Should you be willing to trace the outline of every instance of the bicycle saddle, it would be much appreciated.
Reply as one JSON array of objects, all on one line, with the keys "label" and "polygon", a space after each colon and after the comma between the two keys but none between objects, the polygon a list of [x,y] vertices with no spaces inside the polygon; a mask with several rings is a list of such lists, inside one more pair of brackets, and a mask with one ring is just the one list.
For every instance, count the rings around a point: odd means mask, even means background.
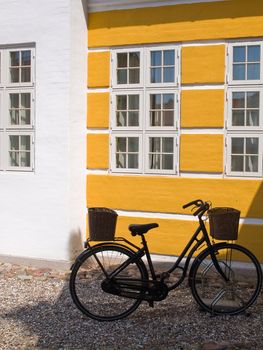
[{"label": "bicycle saddle", "polygon": [[137,235],[141,235],[148,232],[151,229],[155,228],[159,226],[157,223],[150,223],[148,224],[132,224],[128,227],[131,232],[131,233],[133,236]]}]

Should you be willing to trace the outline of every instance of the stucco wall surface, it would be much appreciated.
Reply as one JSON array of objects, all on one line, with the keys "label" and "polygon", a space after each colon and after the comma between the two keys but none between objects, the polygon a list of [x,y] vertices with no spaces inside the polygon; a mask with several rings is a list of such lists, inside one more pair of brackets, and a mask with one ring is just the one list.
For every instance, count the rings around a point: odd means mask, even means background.
[{"label": "stucco wall surface", "polygon": [[86,79],[85,75],[86,67],[86,60],[85,53],[87,32],[82,0],[74,0],[74,7],[72,0],[48,0],[44,1],[26,0],[0,0],[0,45],[30,43],[35,43],[36,49],[36,64],[35,71],[36,75],[35,124],[35,169],[33,173],[4,172],[0,173],[0,241],[0,255],[21,256],[44,259],[68,260],[72,252],[73,238],[84,232],[85,218],[85,175],[82,169],[85,167],[85,137],[86,109],[85,93]]}]

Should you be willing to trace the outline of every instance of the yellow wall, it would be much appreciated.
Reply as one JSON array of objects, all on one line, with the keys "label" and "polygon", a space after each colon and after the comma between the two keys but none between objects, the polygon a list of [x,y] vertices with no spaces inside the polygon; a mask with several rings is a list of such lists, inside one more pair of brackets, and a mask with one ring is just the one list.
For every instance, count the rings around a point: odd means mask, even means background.
[{"label": "yellow wall", "polygon": [[223,140],[223,135],[213,135],[203,134],[199,135],[185,134],[181,135],[180,142],[180,170],[188,172],[202,172],[207,173],[212,172],[223,173],[223,149],[224,145]]},{"label": "yellow wall", "polygon": [[90,128],[108,128],[109,126],[109,93],[89,93],[87,96],[87,127]]},{"label": "yellow wall", "polygon": [[186,128],[200,128],[207,127],[205,128],[214,127],[223,128],[224,124],[224,90],[213,90],[183,90],[181,94],[181,127]]},{"label": "yellow wall", "polygon": [[225,80],[225,45],[211,45],[207,46],[198,46],[182,47],[182,84],[209,83],[223,83]]},{"label": "yellow wall", "polygon": [[113,11],[93,13],[89,13],[88,20],[89,25],[88,34],[88,43],[89,47],[99,47],[148,43],[152,43],[173,42],[233,38],[262,36],[263,6],[263,0],[229,0],[229,1],[209,3],[186,4],[171,6],[144,8],[129,10]]},{"label": "yellow wall", "polygon": [[89,175],[87,178],[87,207],[100,206],[104,206],[117,209],[175,213],[186,214],[190,212],[182,209],[182,205],[189,201],[200,198],[206,200],[211,200],[214,206],[227,206],[240,208],[242,217],[259,218],[263,218],[263,188],[261,180],[214,179],[199,178],[174,178],[163,176],[147,176]]},{"label": "yellow wall", "polygon": [[88,87],[92,88],[97,87],[109,87],[110,83],[109,78],[110,80],[110,53],[109,51],[107,52],[93,52],[88,54]]},{"label": "yellow wall", "polygon": [[106,134],[88,134],[87,137],[87,167],[90,169],[108,169],[109,165],[109,136]]}]

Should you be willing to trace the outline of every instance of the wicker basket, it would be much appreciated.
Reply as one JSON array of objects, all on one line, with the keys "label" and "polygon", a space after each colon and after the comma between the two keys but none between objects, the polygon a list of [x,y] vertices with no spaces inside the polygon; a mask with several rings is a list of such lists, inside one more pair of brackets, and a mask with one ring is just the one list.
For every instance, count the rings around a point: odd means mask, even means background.
[{"label": "wicker basket", "polygon": [[210,226],[210,233],[212,237],[218,240],[236,240],[238,236],[238,230],[240,214],[239,210],[233,208],[223,207],[216,207],[218,208],[213,208],[208,211],[209,222]]},{"label": "wicker basket", "polygon": [[117,213],[113,210],[106,208],[97,207],[95,208],[89,208],[88,211],[89,233],[89,239],[93,241],[110,241],[114,240],[115,231],[117,219]]}]

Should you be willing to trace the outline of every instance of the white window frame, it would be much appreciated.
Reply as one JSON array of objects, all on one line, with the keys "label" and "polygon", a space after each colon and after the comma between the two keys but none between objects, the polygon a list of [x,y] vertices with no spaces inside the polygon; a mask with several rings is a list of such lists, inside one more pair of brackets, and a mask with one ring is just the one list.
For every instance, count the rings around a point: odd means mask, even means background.
[{"label": "white window frame", "polygon": [[[144,104],[143,97],[143,93],[142,91],[132,90],[122,90],[118,91],[114,91],[111,95],[111,128],[114,130],[126,130],[130,131],[135,130],[142,130],[143,126],[143,108]],[[116,121],[116,113],[117,107],[116,100],[116,96],[120,96],[121,95],[127,96],[132,95],[139,95],[139,125],[137,126],[117,126]]]},{"label": "white window frame", "polygon": [[[4,120],[2,119],[4,119],[3,115],[4,117],[4,92],[0,87],[0,130],[3,131],[4,127]],[[1,165],[0,167],[1,169]]]},{"label": "white window frame", "polygon": [[[112,50],[111,55],[112,70],[111,71],[112,75],[111,84],[113,88],[126,89],[130,89],[143,87],[144,75],[143,69],[144,65],[144,53],[142,48],[124,48],[122,49],[116,49]],[[117,81],[117,54],[120,53],[130,53],[132,52],[140,52],[140,61],[139,72],[140,82],[137,84],[128,84],[130,83],[124,84],[118,84]]]},{"label": "white window frame", "polygon": [[[231,85],[245,85],[252,84],[254,85],[263,83],[263,42],[261,41],[239,41],[241,42],[229,43],[228,49],[228,53],[229,57],[228,56],[228,61],[229,71],[228,69],[229,74],[228,79],[228,83]],[[249,46],[253,46],[255,45],[259,45],[260,47],[260,79],[252,80],[234,80],[233,77],[233,55],[234,47],[238,47],[242,46],[246,47]]]},{"label": "white window frame", "polygon": [[[178,87],[179,85],[179,72],[180,66],[179,68],[180,63],[179,46],[177,45],[169,45],[165,46],[158,46],[146,48],[146,86],[149,87],[160,87],[164,88],[171,87]],[[164,51],[167,50],[173,50],[175,51],[175,55],[174,76],[174,82],[151,83],[151,69],[150,71],[151,65],[151,52],[154,51]],[[165,66],[161,66],[159,67],[163,67]]]},{"label": "white window frame", "polygon": [[[143,148],[142,141],[142,136],[141,134],[133,133],[117,133],[117,132],[111,134],[110,142],[111,148],[111,153],[110,151],[111,159],[110,163],[111,165],[111,170],[112,172],[121,173],[141,173],[142,171],[142,146]],[[117,137],[129,138],[133,137],[139,139],[139,146],[138,159],[139,165],[137,169],[135,168],[118,168],[116,165],[116,151],[115,153],[116,147],[116,138],[119,138]]]},{"label": "white window frame", "polygon": [[[263,134],[261,133],[231,133],[226,136],[227,153],[226,154],[226,173],[228,176],[245,177],[262,177],[262,166],[263,158],[262,160],[263,148]],[[259,142],[259,149],[258,158],[259,156],[258,165],[258,171],[256,172],[245,172],[247,171],[240,172],[232,171],[231,168],[231,152],[232,138],[258,138]]]},{"label": "white window frame", "polygon": [[[24,88],[18,89],[12,89],[8,88],[5,92],[6,97],[5,100],[4,111],[5,109],[3,121],[4,119],[4,124],[8,130],[22,130],[33,129],[35,124],[34,116],[35,114],[35,107],[34,103],[35,101],[34,90],[30,89],[22,89]],[[30,119],[30,124],[26,125],[21,124],[15,125],[10,124],[9,113],[9,100],[10,102],[9,95],[12,94],[22,94],[25,93],[29,93],[30,95],[31,108],[30,109],[30,115],[31,121]]]},{"label": "white window frame", "polygon": [[[178,130],[179,114],[179,102],[178,104],[179,98],[179,91],[172,90],[160,89],[155,90],[151,89],[146,91],[146,104],[145,102],[146,108],[145,112],[146,114],[145,118],[146,122],[146,127],[145,125],[146,130],[159,132],[163,131],[164,133],[169,130]],[[153,94],[162,94],[160,95],[167,94],[173,94],[174,96],[174,126],[151,126],[150,123],[150,95],[152,95]]]},{"label": "white window frame", "polygon": [[[144,157],[144,167],[145,173],[152,174],[165,174],[175,175],[177,172],[177,165],[178,157],[177,153],[178,147],[177,148],[178,139],[178,135],[173,134],[171,133],[167,133],[157,132],[155,133],[147,133],[145,136],[146,139],[144,143],[145,144]],[[169,170],[165,169],[151,169],[149,166],[149,149],[150,139],[151,137],[162,138],[173,138],[174,142],[173,143],[173,169]]]},{"label": "white window frame", "polygon": [[[34,134],[33,132],[21,131],[9,131],[5,133],[5,139],[4,141],[5,145],[4,149],[6,150],[4,157],[4,162],[5,166],[4,170],[13,171],[19,171],[32,172],[34,169],[34,142],[35,144],[34,138]],[[10,166],[9,163],[9,136],[30,136],[30,165],[29,167],[15,166]]]},{"label": "white window frame", "polygon": [[[7,87],[16,87],[20,88],[21,87],[30,87],[34,86],[35,80],[35,71],[34,66],[35,68],[35,48],[30,47],[26,47],[20,48],[19,47],[15,48],[5,49],[4,52],[3,63],[5,67],[3,77],[3,81],[2,83]],[[26,51],[30,51],[31,53],[31,60],[30,71],[31,81],[29,82],[16,82],[18,83],[11,82],[9,68],[10,70],[10,53],[12,52],[16,52],[19,51],[19,52]]]},{"label": "white window frame", "polygon": [[[258,131],[263,130],[263,87],[255,85],[256,86],[250,87],[252,86],[242,87],[232,87],[228,89],[227,94],[227,129],[232,130],[247,131],[245,132],[254,131]],[[255,92],[259,92],[260,96],[259,113],[259,126],[233,126],[232,123],[232,101],[233,103],[232,94],[234,92]]]}]

